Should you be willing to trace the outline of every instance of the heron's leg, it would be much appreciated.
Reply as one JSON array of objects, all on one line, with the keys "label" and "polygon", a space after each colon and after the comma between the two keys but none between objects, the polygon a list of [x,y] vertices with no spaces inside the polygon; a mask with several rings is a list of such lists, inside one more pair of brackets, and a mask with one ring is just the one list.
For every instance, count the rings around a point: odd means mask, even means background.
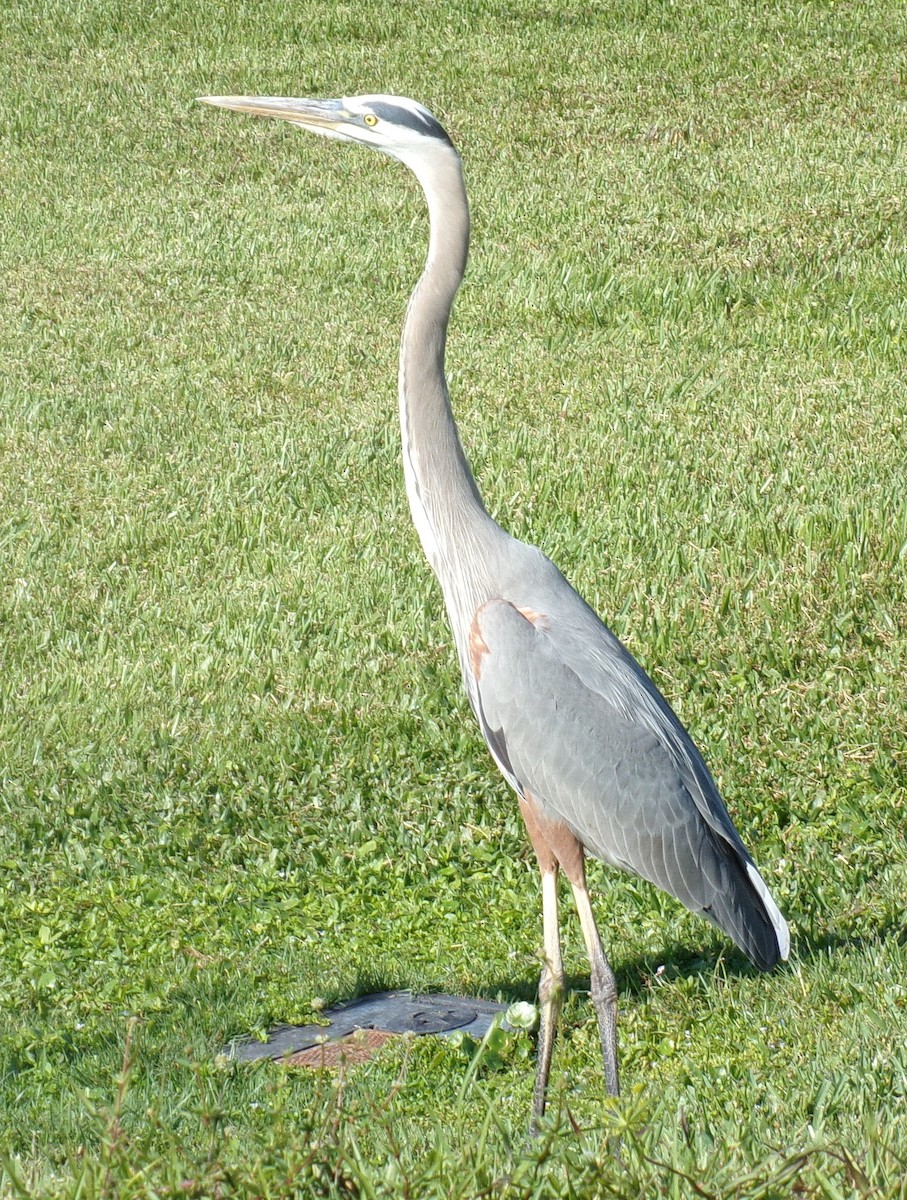
[{"label": "heron's leg", "polygon": [[617,1027],[617,990],[615,977],[604,951],[593,913],[583,871],[583,877],[578,881],[571,879],[571,883],[591,968],[591,996],[597,1015],[601,1039],[607,1093],[612,1096],[619,1096],[616,1025]]},{"label": "heron's leg", "polygon": [[559,869],[563,869],[569,880],[583,879],[583,849],[576,837],[565,824],[547,818],[533,797],[529,793],[519,795],[519,805],[537,858],[542,880],[543,920],[545,961],[539,987],[541,1015],[530,1133],[534,1133],[545,1110],[546,1095],[557,1022],[563,1002],[566,982],[562,962],[558,924],[557,882]]},{"label": "heron's leg", "polygon": [[565,978],[562,961],[559,935],[557,885],[558,867],[555,863],[540,864],[542,889],[544,959],[539,988],[539,995],[541,1012],[530,1133],[534,1134],[545,1111],[547,1090],[557,1025],[565,990]]}]

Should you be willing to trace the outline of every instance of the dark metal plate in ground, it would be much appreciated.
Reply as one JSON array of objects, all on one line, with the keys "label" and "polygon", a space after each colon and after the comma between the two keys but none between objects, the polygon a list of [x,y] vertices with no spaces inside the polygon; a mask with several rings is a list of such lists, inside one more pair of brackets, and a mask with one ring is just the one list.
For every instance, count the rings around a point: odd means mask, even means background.
[{"label": "dark metal plate in ground", "polygon": [[270,1031],[266,1041],[260,1042],[244,1038],[234,1039],[221,1052],[233,1060],[250,1061],[264,1058],[281,1059],[327,1041],[337,1041],[360,1029],[394,1033],[448,1035],[458,1030],[477,1038],[485,1034],[497,1014],[507,1010],[506,1004],[486,1000],[443,995],[415,996],[407,991],[390,991],[370,995],[336,1005],[323,1013],[326,1024],[299,1026],[280,1026]]}]

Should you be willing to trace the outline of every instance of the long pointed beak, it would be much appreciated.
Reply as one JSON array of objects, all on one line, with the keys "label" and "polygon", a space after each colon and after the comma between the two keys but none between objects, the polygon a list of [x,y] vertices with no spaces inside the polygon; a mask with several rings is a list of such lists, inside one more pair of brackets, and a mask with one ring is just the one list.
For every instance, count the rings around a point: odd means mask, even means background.
[{"label": "long pointed beak", "polygon": [[350,123],[352,116],[345,108],[342,101],[269,97],[223,96],[206,96],[198,98],[200,102],[228,109],[262,116],[280,118],[302,126],[324,136],[345,138],[344,127]]}]

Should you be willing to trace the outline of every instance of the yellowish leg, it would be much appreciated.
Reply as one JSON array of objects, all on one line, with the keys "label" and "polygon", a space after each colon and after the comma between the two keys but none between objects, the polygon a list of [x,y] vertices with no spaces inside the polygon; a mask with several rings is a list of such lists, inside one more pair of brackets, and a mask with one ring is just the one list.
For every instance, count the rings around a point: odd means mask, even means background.
[{"label": "yellowish leg", "polygon": [[616,1028],[617,1024],[617,990],[615,977],[605,954],[594,917],[584,877],[581,882],[571,882],[591,969],[591,996],[597,1015],[600,1033],[607,1091],[610,1096],[619,1096],[619,1090]]},{"label": "yellowish leg", "polygon": [[541,870],[544,947],[544,961],[539,988],[541,1013],[530,1133],[535,1134],[544,1112],[556,1029],[565,991],[565,978],[562,961],[558,923],[558,908],[557,889],[558,869],[556,864],[551,868]]}]

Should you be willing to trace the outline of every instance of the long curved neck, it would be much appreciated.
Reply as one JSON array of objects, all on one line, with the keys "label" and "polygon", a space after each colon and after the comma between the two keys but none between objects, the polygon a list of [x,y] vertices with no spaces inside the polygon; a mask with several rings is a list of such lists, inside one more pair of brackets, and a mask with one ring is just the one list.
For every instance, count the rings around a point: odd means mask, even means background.
[{"label": "long curved neck", "polygon": [[461,596],[463,580],[481,574],[482,552],[500,531],[485,510],[461,444],[450,403],[444,368],[447,326],[453,302],[465,270],[469,241],[469,212],[460,158],[452,148],[440,146],[429,156],[410,163],[425,192],[430,215],[430,245],[425,267],[410,299],[401,342],[399,378],[399,407],[407,492],[414,521],[427,557],[440,581],[452,618],[469,597]]}]

